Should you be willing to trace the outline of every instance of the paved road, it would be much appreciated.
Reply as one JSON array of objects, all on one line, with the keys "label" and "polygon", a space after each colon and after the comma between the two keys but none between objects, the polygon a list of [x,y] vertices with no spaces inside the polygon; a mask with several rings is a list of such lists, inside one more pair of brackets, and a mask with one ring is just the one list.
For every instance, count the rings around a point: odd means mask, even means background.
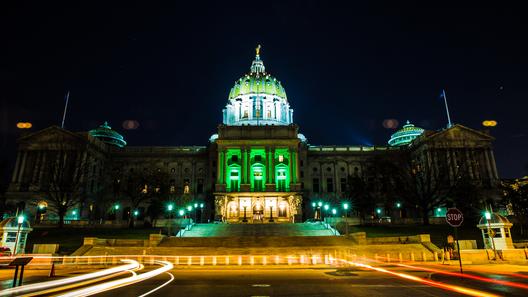
[{"label": "paved road", "polygon": [[[463,296],[456,293],[382,273],[352,268],[343,270],[335,269],[234,269],[230,270],[208,269],[180,269],[171,271],[175,278],[173,282],[147,296],[214,296],[218,297],[253,296],[331,296],[335,297],[344,296],[406,296]],[[167,273],[155,278],[127,287],[121,288],[100,294],[99,296],[139,296],[157,287],[171,278]],[[526,296],[527,291],[520,289],[512,289],[464,280],[442,276],[439,280],[449,283],[509,296]],[[403,272],[425,278],[429,277],[429,273],[406,269],[390,268],[399,272]],[[431,279],[436,279],[434,274]]]}]

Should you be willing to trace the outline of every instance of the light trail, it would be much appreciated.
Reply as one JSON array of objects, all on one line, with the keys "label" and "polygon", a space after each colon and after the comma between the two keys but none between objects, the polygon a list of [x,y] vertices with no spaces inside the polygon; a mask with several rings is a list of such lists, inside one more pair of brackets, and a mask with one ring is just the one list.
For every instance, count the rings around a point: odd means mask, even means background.
[{"label": "light trail", "polygon": [[20,295],[21,294],[39,290],[42,290],[58,286],[62,286],[91,279],[105,276],[134,269],[139,267],[139,262],[132,260],[122,260],[122,262],[128,263],[128,264],[115,267],[95,272],[69,278],[51,281],[25,285],[19,287],[11,288],[0,291],[0,296]]},{"label": "light trail", "polygon": [[172,273],[168,272],[165,272],[171,277],[168,281],[157,287],[137,297],[144,297],[162,288],[167,285],[175,279],[174,275]]},{"label": "light trail", "polygon": [[366,264],[358,263],[342,259],[339,260],[352,265],[359,267],[365,268],[392,275],[402,278],[426,284],[431,286],[440,288],[446,290],[456,292],[470,296],[479,297],[499,297],[499,295],[494,294],[482,291],[464,287],[443,283],[422,278],[403,273],[394,272],[389,270],[378,267],[376,267]]},{"label": "light trail", "polygon": [[519,288],[524,289],[528,289],[528,285],[520,283],[509,281],[499,280],[486,277],[483,277],[465,273],[463,274],[456,272],[452,272],[435,269],[416,266],[403,264],[395,264],[402,267],[411,268],[431,272],[453,276],[466,278],[480,281],[485,282],[490,282],[502,285]]},{"label": "light trail", "polygon": [[165,261],[154,261],[158,264],[164,265],[157,269],[148,272],[125,278],[116,280],[82,289],[70,292],[59,296],[60,297],[79,297],[88,296],[107,291],[139,282],[169,271],[174,267],[172,263]]}]

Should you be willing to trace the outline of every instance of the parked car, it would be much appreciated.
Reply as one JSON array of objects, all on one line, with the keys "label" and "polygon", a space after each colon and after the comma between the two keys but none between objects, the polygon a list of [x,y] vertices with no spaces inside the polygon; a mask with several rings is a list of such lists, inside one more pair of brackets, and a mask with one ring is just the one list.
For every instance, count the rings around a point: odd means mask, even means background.
[{"label": "parked car", "polygon": [[0,256],[11,256],[12,254],[12,253],[9,247],[0,247]]}]

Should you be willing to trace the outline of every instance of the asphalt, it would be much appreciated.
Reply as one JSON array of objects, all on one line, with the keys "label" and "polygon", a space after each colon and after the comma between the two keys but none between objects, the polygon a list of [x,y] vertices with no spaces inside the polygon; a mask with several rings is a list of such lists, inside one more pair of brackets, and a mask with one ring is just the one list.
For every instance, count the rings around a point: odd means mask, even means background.
[{"label": "asphalt", "polygon": [[[203,296],[228,297],[243,296],[247,297],[282,296],[331,296],[335,297],[344,296],[406,296],[464,296],[457,293],[383,273],[355,268],[341,269],[328,269],[234,269],[230,270],[208,269],[180,269],[171,271],[176,280],[147,296]],[[486,291],[505,296],[526,296],[526,290],[508,288],[458,279],[459,278],[433,275],[426,272],[394,268],[390,269],[424,278],[430,277],[444,282]],[[97,296],[140,296],[158,287],[170,279],[169,274],[164,274],[137,284],[117,289],[100,294]]]}]

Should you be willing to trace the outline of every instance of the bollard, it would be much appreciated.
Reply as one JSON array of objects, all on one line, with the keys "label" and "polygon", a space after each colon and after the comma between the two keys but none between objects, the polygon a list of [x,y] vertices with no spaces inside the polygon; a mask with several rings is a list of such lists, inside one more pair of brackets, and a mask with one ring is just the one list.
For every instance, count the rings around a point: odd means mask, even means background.
[{"label": "bollard", "polygon": [[267,265],[267,256],[263,256],[262,261],[262,265],[265,265],[263,266]]},{"label": "bollard", "polygon": [[239,266],[242,265],[242,257],[240,256],[238,256],[238,264]]},{"label": "bollard", "polygon": [[422,260],[423,262],[427,261],[426,253],[422,251]]},{"label": "bollard", "polygon": [[300,264],[304,264],[305,261],[304,260],[305,256],[303,255],[301,255],[300,258]]},{"label": "bollard", "polygon": [[325,255],[324,258],[324,264],[328,265],[329,263],[329,259],[328,255]]},{"label": "bollard", "polygon": [[386,260],[389,264],[390,262],[390,255],[388,252],[386,255]]},{"label": "bollard", "polygon": [[229,265],[230,261],[230,260],[229,256],[226,256],[225,259],[225,265]]},{"label": "bollard", "polygon": [[450,253],[448,252],[444,252],[446,261],[450,261]]},{"label": "bollard", "polygon": [[212,258],[212,265],[215,266],[217,265],[217,258],[218,257],[214,256]]},{"label": "bollard", "polygon": [[250,256],[250,265],[254,265],[254,256]]},{"label": "bollard", "polygon": [[192,265],[192,256],[189,256],[188,259],[187,265],[190,265],[188,266]]},{"label": "bollard", "polygon": [[414,252],[411,252],[411,262],[414,262],[415,260]]},{"label": "bollard", "polygon": [[292,265],[292,261],[291,256],[289,256],[287,257],[288,261],[287,260],[288,264],[288,265]]},{"label": "bollard", "polygon": [[376,262],[377,260],[378,262],[378,255],[376,252],[374,256]]},{"label": "bollard", "polygon": [[438,254],[439,253],[435,252],[433,254],[433,259],[436,263],[438,260]]},{"label": "bollard", "polygon": [[200,266],[203,266],[205,261],[204,260],[204,256],[201,256],[200,259]]},{"label": "bollard", "polygon": [[317,264],[317,257],[314,255],[312,255],[312,264],[315,265]]},{"label": "bollard", "polygon": [[401,252],[398,253],[399,262],[402,263],[403,261],[403,256]]},{"label": "bollard", "polygon": [[275,263],[277,266],[278,264],[279,266],[280,260],[279,256],[275,256]]},{"label": "bollard", "polygon": [[179,265],[179,261],[180,263],[179,259],[180,260],[178,255],[177,257],[176,255],[175,260],[175,265]]}]

